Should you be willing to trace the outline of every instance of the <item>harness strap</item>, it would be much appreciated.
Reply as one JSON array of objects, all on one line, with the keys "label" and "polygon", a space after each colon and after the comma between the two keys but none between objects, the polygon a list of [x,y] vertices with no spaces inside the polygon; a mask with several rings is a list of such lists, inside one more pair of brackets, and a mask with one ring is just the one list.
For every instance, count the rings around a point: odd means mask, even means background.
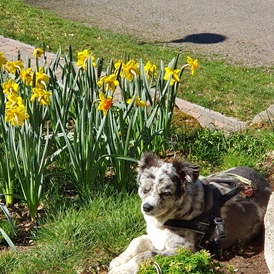
[{"label": "harness strap", "polygon": [[[164,225],[168,227],[175,228],[187,229],[203,235],[199,244],[200,248],[204,248],[210,245],[219,244],[222,240],[226,239],[226,235],[225,224],[223,220],[220,215],[220,210],[223,205],[230,199],[242,191],[244,185],[235,183],[235,180],[227,179],[228,180],[221,179],[216,182],[216,178],[208,180],[204,178],[199,182],[203,185],[205,192],[205,208],[203,213],[195,218],[191,220],[182,220],[178,219],[168,220]],[[225,194],[222,194],[218,188],[212,184],[209,184],[210,181],[218,183],[226,183],[233,187],[232,190]],[[209,243],[209,241],[214,231],[215,229],[216,235],[213,242]]]},{"label": "harness strap", "polygon": [[171,219],[172,220],[168,220],[164,225],[169,227],[176,228],[182,228],[186,229],[191,230],[197,233],[203,234],[207,233],[209,226],[209,224],[208,223],[204,223],[193,220],[189,220]]},{"label": "harness strap", "polygon": [[211,186],[199,180],[195,183],[199,183],[203,186],[205,195],[204,194],[205,204],[204,212],[200,215],[190,220],[172,219],[169,220],[163,225],[172,228],[177,228],[181,229],[184,228],[195,232],[201,234],[205,234],[208,232],[209,228],[209,221],[213,213],[213,192]]},{"label": "harness strap", "polygon": [[[221,243],[222,241],[226,239],[227,235],[225,227],[225,223],[221,217],[220,210],[223,205],[230,199],[234,197],[236,195],[241,191],[243,187],[239,184],[235,186],[235,182],[232,182],[235,187],[230,191],[226,194],[222,194],[218,188],[214,185],[210,184],[213,194],[213,205],[212,214],[211,218],[209,222],[209,228],[208,230],[202,238],[199,245],[204,248],[210,244],[212,245]],[[215,235],[214,242],[209,243],[209,239],[210,239],[214,231],[215,229]]]},{"label": "harness strap", "polygon": [[242,191],[243,187],[243,186],[239,184],[237,185],[229,192],[225,194],[221,194],[221,196],[219,198],[219,204],[220,206],[224,205],[227,201]]}]

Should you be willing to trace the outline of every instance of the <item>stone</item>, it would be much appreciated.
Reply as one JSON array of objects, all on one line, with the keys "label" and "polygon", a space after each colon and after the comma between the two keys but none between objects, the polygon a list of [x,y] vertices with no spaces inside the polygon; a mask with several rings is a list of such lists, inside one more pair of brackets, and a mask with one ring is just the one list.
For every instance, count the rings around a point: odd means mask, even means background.
[{"label": "stone", "polygon": [[261,112],[253,118],[254,119],[250,122],[249,126],[253,128],[260,128],[264,127],[268,125],[269,126],[273,125],[274,121],[274,104],[273,104],[264,111]]},{"label": "stone", "polygon": [[265,240],[264,253],[266,262],[270,272],[270,274],[274,274],[274,191],[270,197],[270,198],[265,216]]},{"label": "stone", "polygon": [[197,119],[190,115],[180,110],[175,107],[173,111],[173,114],[171,124],[171,129],[176,130],[174,131],[180,134],[184,134],[186,132],[191,135],[192,134],[194,134],[197,130],[202,128],[202,127]]}]

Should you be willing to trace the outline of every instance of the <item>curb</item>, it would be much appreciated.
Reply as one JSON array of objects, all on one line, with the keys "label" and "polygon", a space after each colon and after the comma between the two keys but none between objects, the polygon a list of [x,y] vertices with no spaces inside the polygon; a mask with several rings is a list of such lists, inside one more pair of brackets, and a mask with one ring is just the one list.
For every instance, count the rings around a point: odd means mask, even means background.
[{"label": "curb", "polygon": [[176,104],[181,111],[186,113],[190,115],[198,120],[202,127],[216,129],[224,130],[229,132],[233,132],[238,131],[243,129],[247,126],[247,122],[243,122],[237,119],[230,117],[224,115],[220,113],[206,108],[184,100],[177,98],[176,99]]}]

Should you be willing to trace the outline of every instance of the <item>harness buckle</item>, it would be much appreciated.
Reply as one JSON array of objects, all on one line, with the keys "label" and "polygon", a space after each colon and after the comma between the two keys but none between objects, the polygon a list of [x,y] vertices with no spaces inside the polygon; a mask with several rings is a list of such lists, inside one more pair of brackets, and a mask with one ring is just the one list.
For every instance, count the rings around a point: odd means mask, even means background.
[{"label": "harness buckle", "polygon": [[214,220],[214,222],[216,226],[216,234],[215,239],[214,239],[217,244],[218,244],[222,241],[226,239],[227,235],[225,227],[225,224],[222,218],[218,217],[215,217]]}]

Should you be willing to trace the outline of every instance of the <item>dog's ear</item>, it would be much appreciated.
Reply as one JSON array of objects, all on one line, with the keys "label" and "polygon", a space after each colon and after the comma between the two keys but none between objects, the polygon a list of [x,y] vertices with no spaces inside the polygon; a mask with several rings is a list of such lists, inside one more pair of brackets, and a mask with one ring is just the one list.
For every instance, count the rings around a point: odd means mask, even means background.
[{"label": "dog's ear", "polygon": [[188,163],[178,159],[175,159],[173,163],[173,165],[177,172],[183,180],[187,180],[187,181],[195,183],[197,180],[199,176],[199,168],[197,165]]},{"label": "dog's ear", "polygon": [[159,166],[158,157],[152,152],[144,152],[142,155],[138,165],[139,169],[140,173],[141,172],[145,169],[150,168],[152,166],[158,167]]}]

